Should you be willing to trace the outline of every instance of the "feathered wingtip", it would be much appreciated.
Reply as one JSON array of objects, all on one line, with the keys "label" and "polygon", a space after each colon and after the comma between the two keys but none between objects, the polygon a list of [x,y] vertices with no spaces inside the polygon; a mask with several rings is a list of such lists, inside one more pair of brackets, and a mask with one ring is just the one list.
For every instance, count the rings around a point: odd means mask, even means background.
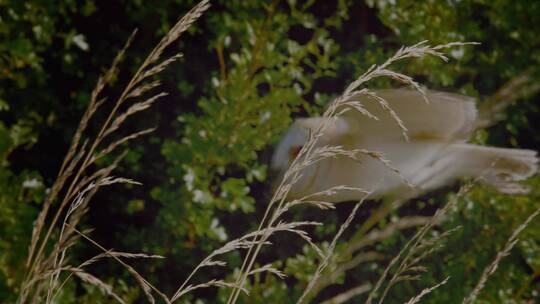
[{"label": "feathered wingtip", "polygon": [[525,180],[538,172],[538,153],[532,150],[512,149],[502,149],[498,148],[496,153],[501,154],[499,158],[495,159],[486,177],[486,182],[496,188],[499,192],[507,194],[528,194],[530,188],[518,182]]}]

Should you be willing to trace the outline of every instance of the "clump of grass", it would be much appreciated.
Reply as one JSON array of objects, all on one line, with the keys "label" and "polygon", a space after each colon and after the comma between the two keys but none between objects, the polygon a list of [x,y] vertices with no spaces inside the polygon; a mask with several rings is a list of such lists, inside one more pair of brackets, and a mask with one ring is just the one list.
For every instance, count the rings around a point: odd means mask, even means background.
[{"label": "clump of grass", "polygon": [[505,256],[509,255],[515,244],[519,241],[518,237],[521,232],[540,214],[540,208],[534,212],[521,224],[514,230],[508,239],[504,246],[496,255],[494,259],[490,264],[486,266],[479,280],[476,285],[468,296],[463,300],[462,304],[469,304],[474,303],[480,292],[484,287],[486,283],[490,276],[494,274],[500,262]]},{"label": "clump of grass", "polygon": [[[436,211],[435,213],[401,249],[388,265],[370,293],[365,304],[371,304],[378,295],[378,293],[384,283],[387,284],[379,298],[378,303],[382,303],[391,288],[399,282],[407,280],[413,280],[417,279],[419,274],[428,271],[419,264],[423,259],[433,252],[436,244],[450,234],[452,230],[443,233],[438,236],[426,241],[425,238],[427,234],[441,219],[448,211],[456,207],[459,199],[471,189],[472,183],[462,187],[456,196],[443,207]],[[392,276],[388,279],[393,268],[395,269]]]},{"label": "clump of grass", "polygon": [[[81,119],[55,181],[46,199],[34,226],[26,264],[27,268],[20,289],[18,303],[25,303],[29,301],[33,303],[40,302],[51,303],[63,285],[59,283],[60,275],[65,272],[69,273],[68,278],[74,275],[84,281],[96,286],[105,293],[122,302],[121,297],[115,295],[111,286],[86,272],[85,267],[105,257],[111,257],[124,264],[139,282],[148,298],[152,302],[151,290],[159,292],[138,275],[133,269],[123,262],[120,258],[152,258],[157,256],[122,253],[105,250],[103,255],[99,255],[77,266],[68,265],[68,251],[84,234],[75,229],[87,211],[94,195],[102,187],[117,184],[139,184],[129,179],[113,177],[113,172],[126,154],[126,151],[120,152],[111,164],[94,172],[89,170],[97,161],[118,151],[121,146],[139,137],[152,132],[153,128],[142,130],[114,139],[112,138],[130,117],[148,109],[167,93],[154,89],[160,86],[160,82],[152,78],[181,57],[180,53],[169,56],[163,56],[164,50],[180,37],[209,7],[209,1],[203,0],[176,23],[151,52],[114,102],[96,136],[87,135],[87,126],[108,99],[101,97],[104,89],[115,77],[127,49],[133,41],[136,31],[130,37],[123,48],[116,56],[111,66],[99,79],[93,91],[87,108]],[[124,112],[119,111],[123,107],[128,107]]]}]

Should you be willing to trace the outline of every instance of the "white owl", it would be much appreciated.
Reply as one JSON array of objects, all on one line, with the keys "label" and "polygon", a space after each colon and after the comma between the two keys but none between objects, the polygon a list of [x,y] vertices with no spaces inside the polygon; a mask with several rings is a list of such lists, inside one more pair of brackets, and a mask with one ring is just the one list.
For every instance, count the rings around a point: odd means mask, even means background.
[{"label": "white owl", "polygon": [[[302,170],[300,180],[292,186],[288,196],[291,200],[341,185],[360,188],[372,191],[371,198],[387,197],[404,197],[417,194],[451,184],[461,177],[481,177],[482,181],[505,193],[518,193],[526,190],[516,182],[525,179],[536,173],[538,160],[536,151],[529,150],[488,147],[466,143],[474,131],[477,114],[474,98],[455,94],[432,91],[425,92],[429,102],[428,104],[417,91],[402,89],[391,89],[375,92],[386,100],[408,130],[409,140],[404,139],[399,126],[389,113],[368,97],[354,97],[363,104],[365,108],[379,119],[369,118],[357,111],[349,111],[331,122],[331,126],[325,132],[318,142],[317,146],[338,145],[348,149],[363,149],[382,152],[387,160],[401,173],[401,177],[380,161],[366,156],[359,160],[355,160],[348,157],[327,158]],[[309,137],[309,132],[314,132],[326,118],[316,117],[296,120],[278,146],[273,156],[271,167],[282,172],[286,170]],[[330,202],[337,202],[360,199],[364,194],[351,190],[342,190],[324,199]],[[404,177],[414,187],[412,188],[402,181]]]}]

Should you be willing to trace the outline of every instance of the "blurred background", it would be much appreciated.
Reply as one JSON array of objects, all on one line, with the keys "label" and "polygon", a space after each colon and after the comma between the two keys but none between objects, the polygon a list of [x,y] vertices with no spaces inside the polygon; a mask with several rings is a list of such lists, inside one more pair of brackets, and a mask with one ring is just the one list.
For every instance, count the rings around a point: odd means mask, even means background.
[{"label": "blurred background", "polygon": [[[429,88],[477,97],[479,108],[495,109],[489,126],[475,134],[475,143],[540,150],[540,2],[520,0],[326,1],[273,1],[214,0],[210,9],[169,52],[181,51],[185,56],[159,76],[169,94],[147,113],[132,117],[121,133],[128,134],[130,129],[157,126],[157,131],[132,143],[116,174],[143,182],[143,186],[114,186],[98,193],[82,226],[94,229],[91,236],[106,248],[164,255],[166,260],[133,262],[133,266],[168,294],[172,294],[197,263],[219,245],[256,228],[272,193],[272,173],[267,169],[272,150],[294,118],[317,114],[353,80],[374,63],[382,63],[402,45],[411,45],[427,39],[431,45],[460,41],[478,41],[482,45],[453,48],[449,51],[450,63],[431,58],[402,62],[393,68],[412,77]],[[85,0],[0,0],[0,303],[15,301],[33,225],[48,189],[52,185],[99,75],[103,73],[135,27],[139,29],[114,82],[104,93],[113,100],[163,34],[194,5],[195,1]],[[436,230],[443,231],[461,225],[438,251],[424,261],[428,271],[419,279],[395,286],[386,301],[399,304],[449,275],[451,280],[424,299],[430,303],[460,303],[516,226],[540,206],[540,178],[536,176],[527,181],[532,190],[528,196],[503,196],[483,186],[475,186]],[[363,254],[366,258],[316,290],[315,303],[376,280],[388,262],[421,223],[460,189],[458,184],[414,200],[367,224],[366,220],[385,202],[375,201],[366,203],[343,239],[329,272]],[[288,273],[285,281],[261,274],[251,284],[251,294],[242,303],[290,303],[299,296],[317,265],[316,255],[293,235],[283,235],[261,253],[260,264],[271,263]],[[504,259],[480,297],[486,303],[535,303],[540,297],[540,225],[532,223],[510,256]],[[129,304],[147,301],[128,273],[111,261],[95,264],[89,271],[113,285]],[[324,221],[325,225],[312,230],[317,242],[329,241],[354,205],[341,203],[335,211],[326,212],[302,207],[292,212],[291,218]],[[88,284],[72,279],[64,288],[57,303],[106,303],[113,301]],[[215,277],[232,277],[233,269],[241,265],[242,255],[234,252],[226,257],[229,266],[202,270],[194,281],[203,282]],[[186,296],[185,303],[215,303],[225,301],[229,290],[209,289]],[[352,254],[346,248],[370,231],[381,231],[390,227],[393,233],[379,241],[367,244]],[[71,259],[82,261],[100,252],[97,248],[83,241],[72,248]],[[397,87],[397,83],[381,80],[369,83],[370,88]],[[98,112],[89,130],[94,133],[103,117]],[[365,294],[358,294],[350,303],[365,299]],[[411,223],[396,228],[396,223]]]}]

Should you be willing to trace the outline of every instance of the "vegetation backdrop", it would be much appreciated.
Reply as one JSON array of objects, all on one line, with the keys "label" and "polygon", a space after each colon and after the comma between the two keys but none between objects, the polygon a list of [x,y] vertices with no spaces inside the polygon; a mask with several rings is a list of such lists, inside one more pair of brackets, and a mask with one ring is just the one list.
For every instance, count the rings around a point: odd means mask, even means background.
[{"label": "vegetation backdrop", "polygon": [[[214,0],[211,7],[167,53],[180,50],[184,56],[159,76],[167,95],[152,108],[131,118],[121,132],[156,126],[156,131],[129,144],[129,151],[115,174],[143,182],[143,186],[114,186],[97,194],[81,227],[94,229],[89,235],[106,248],[163,255],[166,259],[133,263],[137,270],[167,293],[172,293],[201,259],[225,242],[257,228],[272,191],[272,172],[267,168],[273,148],[295,117],[315,115],[352,80],[374,64],[383,62],[402,46],[426,40],[435,45],[458,41],[478,41],[479,46],[450,49],[450,64],[430,58],[398,64],[397,69],[433,89],[462,93],[478,98],[480,108],[509,102],[494,124],[477,132],[474,139],[477,143],[539,150],[540,146],[540,51],[540,2],[520,0],[404,1],[365,0],[313,1],[268,1]],[[16,302],[34,222],[57,174],[72,137],[91,96],[92,88],[135,28],[140,29],[106,95],[115,96],[158,40],[195,1],[86,0],[39,1],[0,0],[0,303]],[[540,206],[540,176],[527,181],[532,190],[527,196],[505,196],[478,185],[458,200],[459,204],[435,230],[444,231],[460,225],[439,249],[423,262],[428,271],[419,279],[398,284],[388,296],[387,303],[401,303],[448,276],[452,279],[422,300],[431,303],[459,303],[470,292],[486,266],[500,250],[515,227]],[[419,225],[459,189],[458,184],[414,200],[366,225],[366,221],[385,203],[379,200],[365,203],[335,252],[341,253],[330,263],[329,272],[359,256],[346,250],[351,243],[370,232],[395,230],[384,239],[364,244],[365,261],[316,289],[313,301],[320,302],[352,288],[377,280],[392,256],[396,254]],[[293,236],[283,235],[258,258],[261,264],[271,263],[287,273],[285,281],[264,274],[251,281],[250,296],[240,299],[245,303],[290,303],[299,297],[317,265],[317,255]],[[486,303],[532,303],[540,299],[540,225],[533,222],[524,232],[510,256],[503,260],[479,297]],[[92,265],[91,272],[115,287],[127,303],[138,303],[147,301],[127,271],[110,260]],[[352,204],[340,204],[335,211],[325,212],[306,207],[293,211],[291,217],[323,220],[325,225],[312,230],[316,243],[329,242],[352,209]],[[71,279],[57,299],[61,303],[106,303],[114,301],[91,284]],[[205,282],[217,276],[233,278],[233,269],[241,266],[242,252],[228,255],[226,268],[209,268],[197,274],[196,282]],[[186,303],[226,302],[228,289],[205,289],[182,298]],[[88,242],[79,241],[72,250],[71,259],[82,262],[101,251]],[[390,80],[370,82],[372,89],[396,85]],[[358,294],[351,303],[365,298],[367,294]],[[97,132],[98,124],[89,125],[90,132]],[[106,165],[113,160],[107,157],[98,164]],[[398,229],[394,223],[409,223]]]}]

